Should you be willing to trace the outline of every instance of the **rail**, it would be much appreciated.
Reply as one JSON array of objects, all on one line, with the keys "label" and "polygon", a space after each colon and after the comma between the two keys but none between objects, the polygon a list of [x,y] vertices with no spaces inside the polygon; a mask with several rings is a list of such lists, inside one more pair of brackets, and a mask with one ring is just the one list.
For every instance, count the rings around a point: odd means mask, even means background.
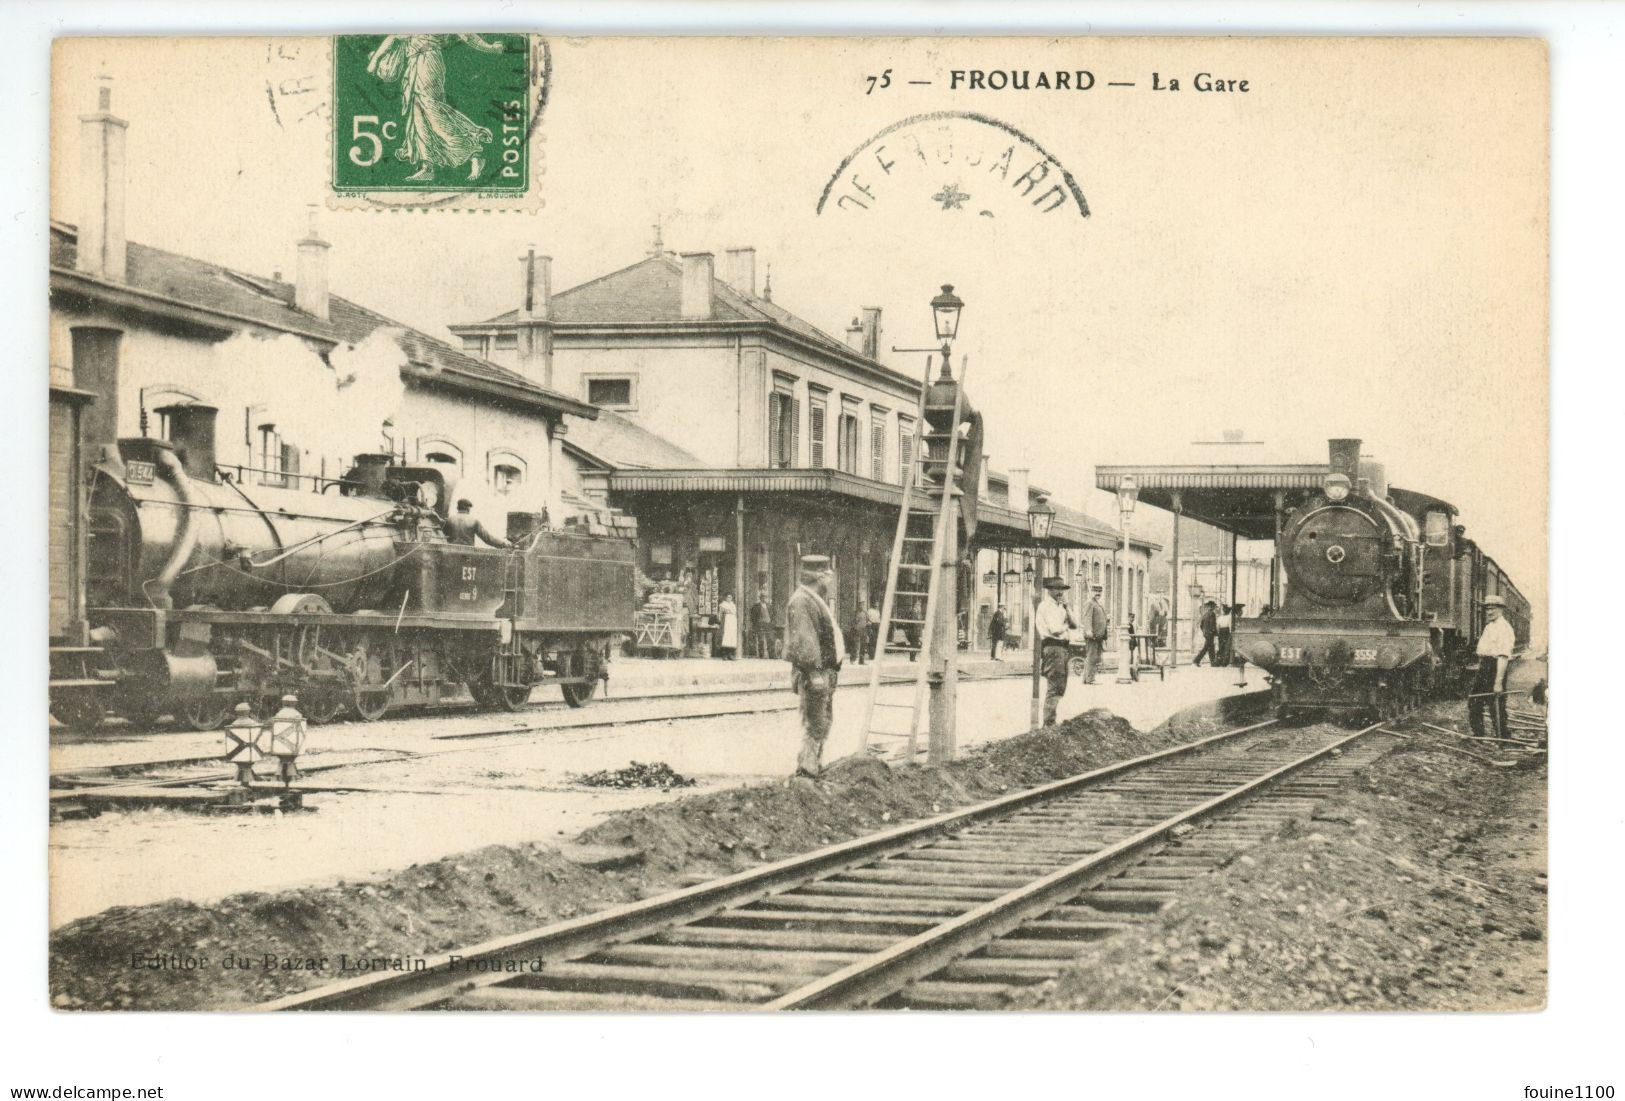
[{"label": "rail", "polygon": [[[519,963],[540,958],[546,967],[710,916],[876,860],[914,849],[948,835],[1087,790],[1152,766],[1185,758],[1277,725],[1270,719],[971,806],[652,898],[500,938],[430,958],[421,971],[380,973],[323,985],[259,1006],[268,1011],[308,1010],[411,1009],[434,1005],[512,978]],[[1253,780],[1221,799],[1210,799],[1090,857],[1034,881],[1018,891],[888,950],[881,974],[915,974],[924,964],[964,945],[966,937],[992,936],[1006,913],[1022,913],[1074,888],[1074,884],[1139,851],[1182,824],[1206,816],[1380,728],[1379,723]],[[771,1003],[784,1009],[838,1004],[855,993],[872,998],[877,983],[872,960],[860,970],[842,969],[788,1000]]]}]

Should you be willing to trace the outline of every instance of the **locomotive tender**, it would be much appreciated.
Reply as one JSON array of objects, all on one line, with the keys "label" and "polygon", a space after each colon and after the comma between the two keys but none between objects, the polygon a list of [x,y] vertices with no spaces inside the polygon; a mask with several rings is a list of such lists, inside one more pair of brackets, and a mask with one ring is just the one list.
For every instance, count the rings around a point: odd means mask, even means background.
[{"label": "locomotive tender", "polygon": [[1385,486],[1380,466],[1360,461],[1361,440],[1335,439],[1329,442],[1329,468],[1322,491],[1293,511],[1282,530],[1276,550],[1289,583],[1282,606],[1270,615],[1238,622],[1235,650],[1270,673],[1277,714],[1321,708],[1390,716],[1415,705],[1430,690],[1461,687],[1475,658],[1476,640],[1484,625],[1483,598],[1501,595],[1520,647],[1528,645],[1531,606],[1501,569],[1455,522],[1458,510],[1446,501],[1421,493]]},{"label": "locomotive tender", "polygon": [[558,684],[570,705],[583,706],[605,678],[609,645],[634,628],[633,540],[553,530],[535,513],[508,514],[509,550],[450,543],[444,528],[452,490],[439,467],[396,465],[388,455],[361,455],[343,479],[317,481],[322,493],[234,481],[215,467],[213,407],[188,404],[168,408],[171,441],[127,437],[94,468],[88,502],[84,602],[89,644],[62,653],[93,655],[79,676],[61,675],[53,652],[52,714],[80,729],[97,725],[107,709],[141,723],[171,713],[199,730],[219,727],[239,700],[262,707],[291,692],[307,717],[325,722],[348,710],[370,721],[399,705],[434,704],[464,689],[484,708],[518,709],[539,683]]}]

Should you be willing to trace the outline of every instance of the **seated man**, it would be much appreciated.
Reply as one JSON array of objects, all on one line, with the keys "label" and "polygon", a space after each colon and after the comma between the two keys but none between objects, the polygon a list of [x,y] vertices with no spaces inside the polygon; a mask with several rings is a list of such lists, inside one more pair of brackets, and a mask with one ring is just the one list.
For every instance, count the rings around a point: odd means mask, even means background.
[{"label": "seated man", "polygon": [[456,513],[445,521],[445,528],[448,541],[454,544],[476,545],[476,537],[492,547],[507,549],[512,545],[506,539],[493,535],[472,513],[472,502],[466,498],[460,498],[456,503]]}]

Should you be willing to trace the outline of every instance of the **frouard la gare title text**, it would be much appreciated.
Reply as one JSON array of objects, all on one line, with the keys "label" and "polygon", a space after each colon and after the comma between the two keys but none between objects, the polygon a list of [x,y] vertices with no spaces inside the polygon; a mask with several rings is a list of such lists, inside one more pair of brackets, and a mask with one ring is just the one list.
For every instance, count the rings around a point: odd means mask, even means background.
[{"label": "frouard la gare title text", "polygon": [[[1116,88],[1144,88],[1159,92],[1178,92],[1186,88],[1205,93],[1246,93],[1250,91],[1250,79],[1201,71],[1190,77],[1169,75],[1153,70],[1149,83],[1125,80],[1099,80],[1091,70],[955,69],[948,72],[948,88],[956,91],[1089,91],[1101,86]],[[936,80],[895,78],[891,68],[880,73],[866,76],[866,94],[887,90],[898,84],[929,86],[938,84]]]}]

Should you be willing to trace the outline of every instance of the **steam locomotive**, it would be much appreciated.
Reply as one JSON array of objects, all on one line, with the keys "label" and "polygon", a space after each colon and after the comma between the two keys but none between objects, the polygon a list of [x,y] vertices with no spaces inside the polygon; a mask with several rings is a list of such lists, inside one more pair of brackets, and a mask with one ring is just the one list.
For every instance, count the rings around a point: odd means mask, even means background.
[{"label": "steam locomotive", "polygon": [[1323,488],[1288,515],[1276,551],[1289,583],[1281,607],[1268,616],[1240,620],[1235,635],[1236,652],[1269,672],[1278,715],[1304,710],[1333,710],[1388,717],[1410,708],[1432,691],[1462,686],[1475,659],[1475,643],[1484,625],[1483,599],[1490,595],[1502,596],[1520,648],[1528,644],[1531,607],[1502,569],[1455,523],[1457,508],[1428,494],[1385,486],[1380,466],[1360,461],[1361,440],[1335,439],[1329,442],[1329,465]]},{"label": "steam locomotive", "polygon": [[434,704],[465,690],[484,708],[518,709],[539,683],[557,684],[570,705],[583,706],[606,676],[608,647],[634,626],[634,545],[629,535],[591,535],[551,529],[539,514],[508,513],[509,550],[454,544],[445,536],[451,488],[441,467],[395,464],[389,455],[360,455],[344,478],[320,481],[321,493],[233,480],[215,467],[213,407],[195,404],[169,407],[170,440],[125,438],[95,467],[90,479],[84,561],[84,645],[53,647],[51,710],[58,720],[77,728],[95,727],[109,710],[139,723],[170,713],[197,730],[218,728],[238,701],[273,709],[280,694],[293,693],[308,718],[326,722],[347,711],[371,721],[400,705]]}]

